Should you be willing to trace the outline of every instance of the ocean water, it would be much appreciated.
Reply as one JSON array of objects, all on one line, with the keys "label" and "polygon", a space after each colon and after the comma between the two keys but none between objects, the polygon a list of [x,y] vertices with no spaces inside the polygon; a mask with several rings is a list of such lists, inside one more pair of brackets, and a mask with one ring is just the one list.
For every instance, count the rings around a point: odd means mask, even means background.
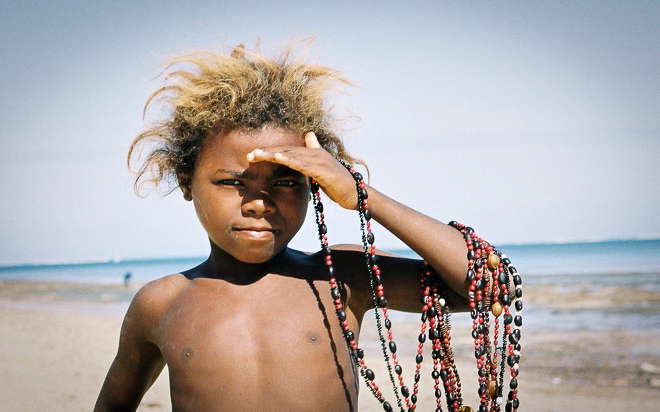
[{"label": "ocean water", "polygon": [[[525,279],[534,283],[555,282],[574,282],[580,279],[591,279],[598,282],[626,283],[635,282],[646,284],[651,288],[658,286],[657,281],[660,270],[660,238],[650,240],[620,240],[595,242],[505,245],[497,247],[500,251],[508,256]],[[0,280],[43,281],[72,282],[106,284],[122,284],[125,273],[131,273],[131,281],[143,283],[168,274],[176,273],[193,267],[204,261],[205,257],[194,257],[126,260],[116,259],[106,261],[63,264],[32,264],[0,266]],[[405,256],[416,257],[412,250],[392,250],[392,252]]]},{"label": "ocean water", "polygon": [[[660,239],[647,240],[624,240],[583,243],[506,245],[497,248],[509,257],[522,276],[525,290],[547,290],[573,300],[586,299],[584,294],[594,293],[606,300],[620,303],[590,307],[580,307],[571,303],[564,306],[541,307],[525,302],[525,327],[536,329],[556,328],[572,330],[585,329],[660,330]],[[177,273],[195,266],[204,261],[205,257],[122,260],[73,264],[0,266],[0,281],[42,281],[121,285],[127,272],[131,274],[130,281],[139,284],[170,274]],[[464,314],[455,314],[456,321],[469,323],[469,317]],[[400,320],[417,320],[417,315],[401,314]],[[394,250],[398,254],[414,257],[414,253],[409,250]],[[617,299],[621,293],[627,294],[624,303]]]}]

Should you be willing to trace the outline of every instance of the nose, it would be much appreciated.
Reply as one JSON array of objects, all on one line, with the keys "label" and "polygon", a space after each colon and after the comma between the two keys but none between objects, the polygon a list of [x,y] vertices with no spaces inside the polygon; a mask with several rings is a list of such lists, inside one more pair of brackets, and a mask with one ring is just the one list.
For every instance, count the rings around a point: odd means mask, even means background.
[{"label": "nose", "polygon": [[241,209],[243,214],[256,215],[272,214],[275,210],[275,205],[269,194],[263,191],[253,193],[244,195]]}]

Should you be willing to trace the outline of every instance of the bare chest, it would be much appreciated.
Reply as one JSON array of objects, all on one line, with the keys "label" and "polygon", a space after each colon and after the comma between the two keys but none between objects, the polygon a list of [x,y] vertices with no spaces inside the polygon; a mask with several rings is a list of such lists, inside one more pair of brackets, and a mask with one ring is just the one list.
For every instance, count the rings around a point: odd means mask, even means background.
[{"label": "bare chest", "polygon": [[[156,340],[168,365],[174,402],[176,393],[198,393],[197,400],[204,400],[204,393],[224,393],[223,400],[234,402],[236,393],[232,388],[244,388],[240,399],[258,399],[264,394],[269,394],[272,403],[274,394],[281,394],[283,404],[303,401],[288,398],[292,384],[312,394],[326,389],[330,398],[337,396],[345,401],[347,387],[352,394],[355,382],[347,349],[340,330],[328,288],[325,282],[310,282],[298,279],[275,279],[244,286],[220,284],[205,280],[191,286],[167,311],[157,331]],[[357,331],[357,323],[352,316],[351,321]],[[245,391],[251,392],[247,398]]]}]

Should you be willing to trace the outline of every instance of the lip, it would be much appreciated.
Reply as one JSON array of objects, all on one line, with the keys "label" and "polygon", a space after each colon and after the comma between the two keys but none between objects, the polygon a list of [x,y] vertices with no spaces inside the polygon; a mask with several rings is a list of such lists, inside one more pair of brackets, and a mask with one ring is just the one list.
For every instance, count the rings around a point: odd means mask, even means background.
[{"label": "lip", "polygon": [[278,231],[277,229],[256,227],[242,227],[240,228],[234,228],[233,231],[240,236],[241,236],[256,240],[263,240],[272,239]]}]

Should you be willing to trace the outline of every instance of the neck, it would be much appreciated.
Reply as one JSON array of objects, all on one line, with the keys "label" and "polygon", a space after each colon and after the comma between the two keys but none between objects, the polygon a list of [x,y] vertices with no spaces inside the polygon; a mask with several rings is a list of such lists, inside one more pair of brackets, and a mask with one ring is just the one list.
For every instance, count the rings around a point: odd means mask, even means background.
[{"label": "neck", "polygon": [[237,259],[225,251],[212,244],[209,258],[202,266],[202,276],[207,277],[222,279],[235,284],[249,284],[257,281],[278,268],[285,259],[290,249],[286,248],[269,260],[261,263],[247,263]]}]

